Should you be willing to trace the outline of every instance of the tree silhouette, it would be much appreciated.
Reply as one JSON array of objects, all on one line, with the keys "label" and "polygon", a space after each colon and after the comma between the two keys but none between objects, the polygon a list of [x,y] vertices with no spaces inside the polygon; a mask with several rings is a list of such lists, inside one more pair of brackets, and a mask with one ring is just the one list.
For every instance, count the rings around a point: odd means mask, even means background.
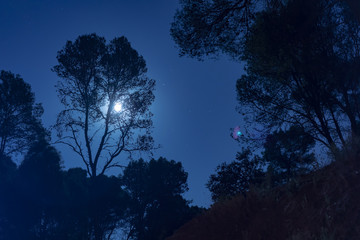
[{"label": "tree silhouette", "polygon": [[[253,23],[258,13],[264,11],[278,11],[288,3],[293,1],[277,0],[224,0],[220,1],[216,0],[180,0],[181,8],[177,10],[171,28],[171,36],[179,47],[180,55],[186,55],[201,59],[205,56],[221,53],[228,54],[236,59],[239,59],[242,48],[241,44],[244,38],[249,32],[249,28]],[[348,8],[352,15],[360,21],[360,3],[356,0],[329,0],[328,4],[342,5],[342,7]]]},{"label": "tree silhouette", "polygon": [[43,112],[43,110],[40,104],[35,104],[34,94],[31,92],[31,88],[29,84],[25,83],[21,77],[10,72],[1,70],[0,75],[0,156],[10,155],[14,153],[22,153],[26,151],[33,141],[45,136],[45,131],[41,124],[40,118]]},{"label": "tree silhouette", "polygon": [[252,155],[250,149],[242,149],[244,150],[236,155],[236,160],[228,164],[224,163],[220,165],[216,168],[216,173],[211,175],[209,180],[207,186],[210,191],[214,202],[227,199],[232,197],[238,194],[246,195],[246,192],[248,192],[251,185],[259,185],[263,182],[264,178],[264,173],[262,169],[262,161],[260,157]]},{"label": "tree silhouette", "polygon": [[323,144],[335,155],[337,149],[346,147],[348,137],[359,135],[359,73],[359,60],[360,52],[356,46],[359,38],[360,23],[352,16],[352,11],[344,1],[302,1],[298,0],[284,1],[258,1],[266,4],[257,7],[255,1],[229,1],[182,1],[182,10],[177,13],[172,28],[172,36],[180,47],[181,53],[200,58],[204,56],[223,52],[245,62],[246,73],[237,82],[238,98],[242,113],[247,115],[248,126],[255,123],[263,125],[266,134],[281,127],[288,127],[292,125],[299,125],[317,141]]},{"label": "tree silhouette", "polygon": [[11,159],[9,156],[5,156],[0,154],[0,239],[4,239],[9,238],[10,240],[11,232],[9,229],[11,225],[9,222],[9,218],[13,209],[10,207],[11,203],[14,198],[14,183],[16,175],[17,166]]},{"label": "tree silhouette", "polygon": [[9,156],[1,155],[0,153],[0,185],[4,184],[4,185],[9,181],[11,181],[15,174],[16,169],[17,167],[16,165]]},{"label": "tree silhouette", "polygon": [[72,168],[63,172],[63,189],[62,206],[61,208],[62,212],[58,220],[59,225],[58,230],[58,235],[59,239],[69,239],[73,240],[77,239],[82,240],[89,239],[90,234],[89,211],[89,181],[87,177],[87,171],[83,169],[79,168]]},{"label": "tree silhouette", "polygon": [[[247,109],[256,115],[248,120],[264,124],[268,130],[274,126],[299,125],[315,139],[320,142],[334,153],[334,148],[345,147],[350,128],[354,134],[358,135],[358,92],[357,87],[358,77],[358,57],[360,52],[353,49],[354,41],[359,37],[352,34],[360,29],[349,17],[347,10],[339,5],[332,7],[331,2],[291,1],[277,12],[264,12],[259,14],[245,42],[242,56],[247,65],[247,74],[242,76],[237,83],[238,99],[245,113]],[[340,17],[344,20],[344,25],[335,24]],[[307,19],[301,22],[297,19]]]},{"label": "tree silhouette", "polygon": [[125,218],[125,214],[130,204],[130,199],[126,193],[122,188],[121,179],[114,177],[109,177],[102,175],[95,178],[90,178],[88,206],[90,225],[89,233],[90,239],[100,240],[105,239],[110,239],[116,231],[123,223]]},{"label": "tree silhouette", "polygon": [[[236,160],[228,164],[224,163],[217,167],[216,173],[211,175],[207,185],[212,195],[213,202],[215,202],[230,198],[240,194],[246,195],[251,186],[263,188],[269,188],[288,182],[292,179],[302,174],[308,173],[311,169],[312,164],[316,161],[315,155],[312,151],[314,147],[315,143],[314,139],[299,126],[291,126],[287,131],[280,130],[268,135],[263,146],[264,150],[260,156],[252,154],[250,149],[245,149],[236,155]],[[267,167],[266,171],[263,170]]]},{"label": "tree silhouette", "polygon": [[[130,154],[135,151],[148,150],[152,148],[152,139],[150,135],[150,128],[152,124],[149,108],[154,99],[153,91],[155,82],[146,77],[146,65],[144,59],[131,46],[125,37],[116,38],[106,45],[105,39],[94,34],[79,36],[74,42],[68,41],[63,49],[59,51],[57,56],[58,64],[53,69],[62,80],[57,84],[58,94],[65,109],[59,114],[56,126],[60,137],[59,142],[66,144],[80,156],[86,167],[89,175],[94,177],[105,172],[108,168],[120,166],[116,159],[119,155],[126,152]],[[114,111],[115,104],[121,104],[121,111]]]},{"label": "tree silhouette", "polygon": [[238,58],[239,42],[244,35],[254,16],[254,0],[227,0],[223,1],[209,0],[184,0],[180,2],[182,8],[175,13],[175,20],[172,24],[171,29],[171,36],[180,48],[180,55],[187,55],[201,59],[204,56],[216,54],[222,52],[229,54]]},{"label": "tree silhouette", "polygon": [[280,130],[267,136],[264,146],[263,160],[271,167],[277,183],[284,183],[297,176],[309,172],[312,163],[316,161],[314,153],[309,152],[314,148],[315,143],[314,139],[299,126],[293,126],[286,131]]},{"label": "tree silhouette", "polygon": [[37,141],[31,146],[19,168],[3,190],[4,191],[0,198],[0,221],[1,225],[0,232],[0,239],[55,239],[57,225],[56,224],[61,208],[62,183],[61,166],[60,158],[56,150],[44,141]]},{"label": "tree silhouette", "polygon": [[169,161],[164,158],[160,158],[157,160],[152,159],[149,163],[143,160],[133,161],[125,168],[121,178],[125,187],[125,191],[130,195],[131,199],[130,211],[128,218],[129,223],[128,230],[128,239],[164,239],[172,234],[175,229],[176,229],[201,211],[199,208],[190,208],[187,201],[183,199],[181,195],[187,190],[187,174],[184,170],[180,162]]}]

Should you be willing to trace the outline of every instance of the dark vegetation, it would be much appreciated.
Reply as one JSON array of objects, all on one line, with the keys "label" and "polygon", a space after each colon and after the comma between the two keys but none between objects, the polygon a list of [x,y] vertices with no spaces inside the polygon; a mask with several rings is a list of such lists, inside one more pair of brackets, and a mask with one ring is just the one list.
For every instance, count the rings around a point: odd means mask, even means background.
[{"label": "dark vegetation", "polygon": [[[359,32],[359,24],[346,2],[336,0],[326,1],[293,1],[199,1],[195,1],[183,1],[183,9],[177,13],[171,31],[173,37],[180,47],[183,54],[200,58],[210,55],[224,53],[245,64],[245,74],[238,79],[236,87],[239,101],[239,112],[246,116],[245,121],[249,132],[254,132],[256,128],[261,128],[264,138],[271,132],[296,126],[301,128],[317,142],[335,154],[336,149],[344,148],[350,132],[358,136],[359,104],[358,94],[359,58],[360,54],[358,46]],[[247,140],[254,140],[249,133]]]},{"label": "dark vegetation", "polygon": [[172,237],[167,238],[168,240],[197,239],[242,239],[246,240],[271,239],[286,239],[290,240],[319,239],[358,239],[360,234],[360,217],[359,190],[360,175],[359,156],[352,158],[348,156],[344,162],[339,161],[309,174],[295,179],[288,184],[265,190],[258,188],[251,189],[246,196],[240,195],[228,200],[215,203],[211,209],[182,226]]},{"label": "dark vegetation", "polygon": [[314,144],[314,140],[301,129],[293,126],[286,132],[281,130],[272,134],[268,135],[264,144],[264,150],[261,157],[251,153],[251,149],[245,149],[237,154],[236,160],[229,164],[223,163],[216,169],[216,173],[211,175],[207,185],[212,194],[212,200],[217,201],[232,197],[240,193],[246,195],[251,185],[266,188],[271,188],[288,182],[299,175],[307,173],[313,169],[316,162],[314,153],[308,153]]},{"label": "dark vegetation", "polygon": [[[359,176],[360,98],[360,30],[358,6],[354,1],[328,0],[182,0],[171,29],[171,35],[180,48],[180,54],[201,59],[223,53],[245,64],[245,74],[238,79],[236,87],[240,112],[244,117],[246,135],[238,140],[246,145],[233,162],[221,164],[211,176],[207,185],[211,192],[214,203],[211,209],[198,216],[204,210],[190,205],[182,196],[187,190],[187,174],[180,163],[163,158],[147,161],[134,159],[126,166],[121,165],[120,156],[132,158],[136,151],[150,152],[154,147],[151,131],[152,122],[149,108],[154,99],[153,93],[155,81],[146,76],[146,63],[124,36],[108,42],[95,34],[79,36],[75,41],[68,41],[57,56],[58,64],[52,69],[61,79],[57,85],[58,95],[65,109],[59,113],[54,129],[58,134],[56,143],[64,144],[77,153],[85,168],[64,169],[58,152],[51,144],[50,131],[43,127],[40,120],[43,108],[35,102],[31,88],[19,76],[6,71],[0,72],[0,239],[166,239],[303,239],[357,239],[360,234]],[[314,149],[326,150],[329,165],[321,168]],[[123,171],[119,176],[106,176],[107,169],[120,166]],[[23,153],[23,161],[17,166],[12,160]],[[115,111],[114,106],[121,102],[121,111]],[[260,130],[256,137],[249,133]]]},{"label": "dark vegetation", "polygon": [[142,160],[132,161],[119,177],[102,175],[95,178],[88,178],[86,170],[80,168],[62,169],[60,158],[56,150],[47,143],[39,141],[32,145],[18,169],[10,158],[0,157],[2,174],[0,180],[0,239],[162,239],[171,235],[173,231],[203,210],[196,207],[190,207],[188,202],[181,196],[187,189],[187,174],[180,163],[162,158],[146,162]]},{"label": "dark vegetation", "polygon": [[[359,113],[360,53],[359,49],[360,31],[360,17],[359,6],[355,1],[323,0],[258,1],[246,0],[235,1],[197,0],[184,0],[176,14],[170,33],[180,48],[180,54],[203,60],[207,57],[216,57],[221,53],[245,64],[245,74],[238,79],[236,87],[238,95],[239,111],[244,117],[246,135],[238,140],[248,146],[238,153],[235,161],[219,165],[207,184],[215,203],[209,211],[187,223],[169,239],[358,239],[359,233],[359,180]],[[315,154],[316,148],[325,150],[329,165],[322,168]]]}]

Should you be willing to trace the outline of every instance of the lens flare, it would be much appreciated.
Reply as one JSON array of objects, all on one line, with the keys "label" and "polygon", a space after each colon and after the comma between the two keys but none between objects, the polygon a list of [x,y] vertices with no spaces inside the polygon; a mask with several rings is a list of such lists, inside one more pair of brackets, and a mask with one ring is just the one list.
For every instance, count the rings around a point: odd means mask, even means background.
[{"label": "lens flare", "polygon": [[241,131],[240,132],[240,127],[238,126],[236,126],[233,131],[233,138],[236,139],[237,139],[243,135]]}]

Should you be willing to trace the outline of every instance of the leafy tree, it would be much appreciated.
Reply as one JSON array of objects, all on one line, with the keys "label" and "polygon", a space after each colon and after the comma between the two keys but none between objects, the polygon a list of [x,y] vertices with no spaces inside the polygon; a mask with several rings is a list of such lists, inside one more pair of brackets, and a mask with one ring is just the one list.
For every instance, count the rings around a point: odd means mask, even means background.
[{"label": "leafy tree", "polygon": [[336,148],[345,147],[350,130],[355,136],[359,135],[359,77],[359,52],[357,47],[360,25],[354,18],[347,4],[342,1],[309,1],[292,0],[290,1],[268,1],[261,6],[256,7],[256,1],[182,1],[182,10],[177,13],[172,28],[172,36],[179,46],[183,54],[197,57],[224,52],[246,63],[246,73],[237,82],[238,97],[242,113],[247,113],[249,126],[255,122],[263,125],[266,133],[270,133],[274,128],[299,125],[317,141],[321,143],[334,153]]},{"label": "leafy tree", "polygon": [[[179,0],[181,8],[176,11],[170,32],[173,39],[179,47],[181,57],[185,55],[201,59],[205,56],[215,55],[219,53],[223,53],[228,54],[236,59],[240,59],[242,48],[241,44],[243,41],[259,12],[266,11],[277,11],[286,5],[290,1],[284,0]],[[360,20],[360,5],[357,0],[344,0],[342,1],[332,0],[327,2],[331,4],[340,4],[345,7],[350,6],[350,12]]]},{"label": "leafy tree", "polygon": [[7,182],[12,180],[12,179],[15,175],[16,170],[17,166],[16,165],[9,156],[1,155],[0,156],[0,189],[2,185],[6,185]]},{"label": "leafy tree", "polygon": [[164,239],[172,234],[175,230],[200,211],[198,208],[190,208],[187,201],[183,199],[181,195],[187,190],[187,174],[184,170],[180,162],[169,161],[164,158],[160,158],[157,160],[152,159],[149,163],[143,160],[133,161],[125,168],[121,178],[125,187],[125,191],[130,195],[132,203],[129,214],[128,239]]},{"label": "leafy tree", "polygon": [[211,175],[207,185],[211,193],[214,202],[225,199],[230,198],[238,194],[246,195],[246,192],[248,192],[251,185],[257,185],[261,184],[264,179],[264,173],[262,169],[262,161],[260,157],[256,156],[252,156],[250,149],[245,149],[236,155],[236,160],[228,164],[224,163],[220,165],[216,169],[216,173]]},{"label": "leafy tree", "polygon": [[227,0],[223,1],[213,0],[182,0],[180,3],[182,8],[175,13],[175,20],[172,24],[171,31],[171,35],[180,48],[180,55],[187,55],[199,58],[203,56],[215,54],[220,51],[233,55],[237,53],[239,48],[239,39],[243,35],[253,16],[252,8],[254,0]]},{"label": "leafy tree", "polygon": [[147,240],[158,239],[160,240],[165,239],[173,234],[175,230],[176,230],[194,217],[198,215],[204,211],[204,209],[196,206],[189,206],[189,202],[185,200],[182,196],[173,196],[175,197],[160,200],[156,205],[148,209],[146,220],[146,229],[145,238],[143,238]]},{"label": "leafy tree", "polygon": [[[333,152],[334,147],[345,147],[348,128],[355,134],[358,134],[357,117],[357,105],[358,99],[355,86],[358,80],[356,72],[357,58],[358,53],[352,47],[352,40],[340,33],[336,23],[339,13],[334,13],[335,10],[340,11],[340,16],[346,17],[345,9],[339,7],[335,9],[330,6],[331,2],[295,1],[291,1],[278,12],[264,12],[259,14],[246,39],[242,56],[247,64],[247,75],[243,75],[237,82],[238,98],[241,105],[250,109],[256,114],[249,120],[264,124],[270,130],[273,126],[294,125],[300,125],[316,140],[320,142]],[[359,29],[359,25],[352,25],[344,20],[349,28],[346,32],[350,35],[354,27]],[[306,21],[300,21],[297,19],[306,19]],[[347,48],[343,42],[347,42]]]},{"label": "leafy tree", "polygon": [[0,154],[0,239],[6,239],[8,235],[8,231],[7,229],[9,226],[8,222],[9,214],[11,210],[9,210],[9,205],[12,199],[13,199],[13,195],[10,193],[14,191],[14,180],[16,172],[16,165],[9,156],[5,156]]},{"label": "leafy tree", "polygon": [[57,230],[57,235],[59,239],[82,240],[89,239],[90,232],[89,213],[90,208],[89,207],[89,180],[87,177],[87,171],[83,169],[79,168],[72,168],[63,172],[63,192],[61,209],[62,213],[60,215],[58,219],[59,226]]},{"label": "leafy tree", "polygon": [[125,219],[125,215],[126,211],[130,205],[130,199],[127,194],[122,188],[121,179],[114,177],[108,177],[104,175],[101,175],[95,178],[90,178],[89,191],[88,208],[90,224],[90,231],[89,233],[90,239],[100,240],[105,239],[110,239],[121,225],[122,225]]},{"label": "leafy tree", "polygon": [[314,147],[315,143],[314,139],[299,126],[293,126],[287,131],[280,130],[267,136],[264,146],[263,160],[271,167],[275,178],[278,183],[288,182],[291,179],[299,174],[308,172],[312,163],[316,161],[315,154],[309,151]]},{"label": "leafy tree", "polygon": [[[57,56],[58,64],[53,69],[62,80],[57,84],[58,94],[65,109],[59,114],[56,126],[60,137],[59,142],[66,144],[80,156],[86,167],[89,175],[94,177],[105,172],[108,168],[120,166],[116,158],[123,153],[131,153],[135,151],[148,150],[152,148],[152,139],[150,135],[150,128],[152,124],[149,108],[154,99],[153,91],[155,82],[146,77],[146,65],[144,59],[131,46],[125,37],[116,38],[107,44],[105,39],[94,34],[79,36],[74,42],[68,41],[63,49],[59,51]],[[121,111],[114,110],[115,104],[121,104]]]},{"label": "leafy tree", "polygon": [[35,103],[34,95],[29,84],[25,83],[21,77],[10,72],[1,70],[0,75],[0,156],[6,156],[15,153],[22,153],[27,150],[34,140],[41,136],[45,137],[45,131],[42,127],[40,118],[43,112],[41,105]]},{"label": "leafy tree", "polygon": [[62,186],[61,165],[60,158],[56,150],[43,140],[33,144],[26,155],[17,172],[14,172],[14,176],[4,190],[5,194],[1,196],[1,208],[4,207],[2,218],[3,221],[1,225],[0,234],[4,239],[55,239],[56,220],[59,215],[59,211],[61,204],[61,192]]},{"label": "leafy tree", "polygon": [[[236,160],[228,164],[224,163],[218,166],[215,174],[211,175],[207,185],[211,193],[214,202],[241,194],[245,195],[251,186],[270,188],[287,182],[299,175],[310,171],[312,165],[316,160],[313,150],[315,143],[314,139],[299,126],[291,126],[287,131],[282,130],[276,131],[268,135],[263,146],[264,150],[260,156],[251,154],[250,149],[245,149],[240,153],[237,154]],[[267,171],[262,170],[267,166]]]}]

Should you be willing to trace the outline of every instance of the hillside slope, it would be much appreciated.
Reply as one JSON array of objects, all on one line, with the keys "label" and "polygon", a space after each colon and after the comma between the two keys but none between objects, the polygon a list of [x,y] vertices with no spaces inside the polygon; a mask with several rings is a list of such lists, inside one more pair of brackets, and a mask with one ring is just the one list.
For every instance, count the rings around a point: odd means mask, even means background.
[{"label": "hillside slope", "polygon": [[227,240],[236,239],[253,240],[262,239],[266,240],[273,239],[279,240],[284,239],[294,240],[313,239],[337,239],[360,239],[360,166],[359,162],[360,158],[355,158],[359,161],[336,162],[324,168],[312,173],[282,187],[271,190],[252,190],[246,198],[239,196],[227,201],[214,204],[208,211],[192,220],[177,230],[173,236],[166,240]]}]

